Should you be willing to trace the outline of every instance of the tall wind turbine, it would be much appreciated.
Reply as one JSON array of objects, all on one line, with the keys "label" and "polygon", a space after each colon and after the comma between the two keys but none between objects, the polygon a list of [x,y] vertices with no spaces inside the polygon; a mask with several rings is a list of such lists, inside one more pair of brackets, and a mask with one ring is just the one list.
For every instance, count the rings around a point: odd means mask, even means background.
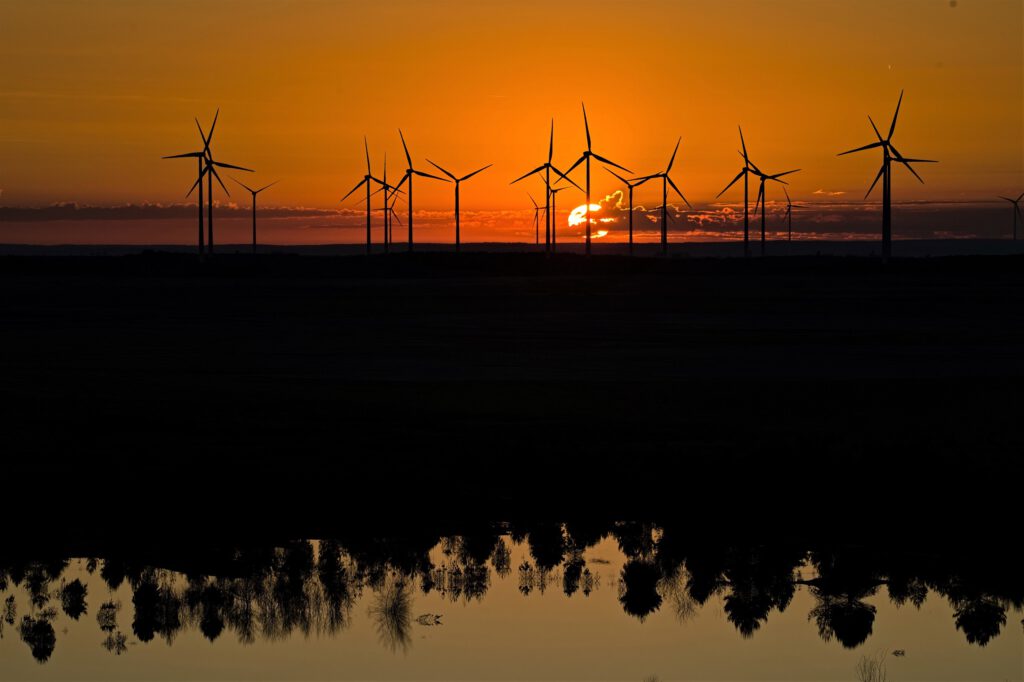
[{"label": "tall wind turbine", "polygon": [[407,161],[407,168],[403,177],[395,189],[400,189],[404,183],[408,183],[407,195],[408,211],[408,250],[412,252],[414,243],[413,226],[413,177],[417,175],[423,177],[445,182],[450,182],[446,179],[420,171],[413,168],[412,160],[408,148],[401,130],[399,129],[400,136]]},{"label": "tall wind turbine", "polygon": [[364,135],[364,148],[366,159],[366,173],[363,179],[340,200],[343,202],[361,187],[365,185],[366,217],[366,252],[370,255],[372,242],[371,235],[371,229],[372,225],[371,221],[372,211],[370,203],[371,191],[370,183],[375,182],[381,186],[385,183],[372,175],[367,139]]},{"label": "tall wind turbine", "polygon": [[1020,193],[1022,194],[1016,199],[1002,196],[998,197],[1013,204],[1013,241],[1017,241],[1017,229],[1018,217],[1021,217],[1020,201],[1024,198],[1024,193]]},{"label": "tall wind turbine", "polygon": [[576,162],[566,171],[569,175],[579,164],[585,164],[586,174],[586,246],[585,251],[588,256],[591,252],[591,224],[590,217],[591,183],[591,158],[592,158],[631,174],[630,170],[593,152],[591,136],[584,103],[583,108],[583,114],[587,144],[587,148]]},{"label": "tall wind turbine", "polygon": [[667,255],[668,246],[667,235],[668,216],[667,209],[667,189],[670,184],[673,189],[692,211],[692,207],[688,201],[669,176],[670,172],[675,160],[681,140],[681,136],[677,141],[676,145],[665,171],[643,177],[643,181],[659,178],[663,180],[663,200],[662,207],[661,236],[662,256]]},{"label": "tall wind turbine", "polygon": [[204,228],[203,209],[204,211],[202,181],[204,170],[204,165],[205,153],[201,151],[189,153],[162,157],[163,159],[184,158],[196,158],[198,163],[197,179],[193,187],[186,196],[190,195],[194,188],[198,185],[199,189],[198,198],[198,255],[201,260],[204,254]]},{"label": "tall wind turbine", "polygon": [[[557,193],[570,188],[569,186],[557,188],[550,185],[546,185],[547,199],[551,214],[550,224],[551,230],[551,237],[550,244],[552,253],[556,251],[557,247]],[[577,187],[582,192],[583,190]],[[554,183],[557,184],[558,180]]]},{"label": "tall wind turbine", "polygon": [[[205,171],[207,175],[207,200],[208,204],[207,221],[207,251],[212,256],[214,247],[213,206],[213,188],[212,181],[215,177],[219,184],[229,197],[230,193],[217,172],[216,167],[252,172],[253,170],[235,165],[218,162],[214,160],[210,146],[219,114],[219,108],[216,113],[209,133],[205,135],[197,117],[195,120],[197,127],[204,142],[204,153]],[[201,177],[196,183],[201,185]]]},{"label": "tall wind turbine", "polygon": [[649,177],[644,177],[633,179],[626,179],[606,167],[605,170],[611,174],[626,186],[628,191],[629,216],[628,214],[629,255],[633,256],[634,234],[633,224],[634,220],[634,189],[649,180]]},{"label": "tall wind turbine", "polygon": [[764,257],[766,250],[766,195],[765,186],[767,181],[773,181],[783,184],[788,184],[779,178],[799,171],[801,169],[796,169],[772,175],[765,174],[752,163],[748,161],[751,166],[751,172],[757,176],[760,182],[758,195],[755,204],[755,213],[759,203],[761,207],[761,232],[760,236],[761,256]]},{"label": "tall wind turbine", "polygon": [[232,180],[251,193],[252,201],[252,253],[255,254],[257,246],[256,219],[256,198],[258,194],[280,181],[275,181],[255,190],[242,183],[233,177],[231,177]]},{"label": "tall wind turbine", "polygon": [[933,160],[905,158],[896,149],[891,142],[894,132],[903,95],[902,89],[887,137],[883,138],[870,116],[869,120],[878,141],[838,154],[840,156],[881,146],[883,153],[883,158],[881,167],[865,196],[867,198],[880,178],[883,180],[883,209],[882,248],[883,260],[887,261],[891,255],[891,162],[895,161],[904,165],[923,185],[923,180],[912,167],[910,163],[937,163]]},{"label": "tall wind turbine", "polygon": [[[551,187],[551,173],[552,171],[561,178],[566,180],[579,188],[566,174],[562,172],[552,165],[553,153],[553,118],[551,124],[549,142],[549,152],[547,162],[515,179],[509,184],[515,184],[522,180],[535,174],[543,173],[542,179],[547,187]],[[551,226],[550,195],[546,193],[545,204],[545,239],[546,251],[550,253],[551,243]]]},{"label": "tall wind turbine", "polygon": [[744,164],[742,168],[735,178],[715,197],[717,199],[742,177],[744,181],[744,257],[750,257],[749,240],[749,174],[751,171],[751,164],[747,152],[741,126],[738,126],[742,149],[742,156],[744,160]]},{"label": "tall wind turbine", "polygon": [[453,174],[439,165],[428,159],[426,160],[437,168],[451,179],[455,185],[455,249],[457,254],[460,250],[460,186],[463,181],[467,180],[493,165],[489,164],[473,172],[461,177],[457,177]]}]

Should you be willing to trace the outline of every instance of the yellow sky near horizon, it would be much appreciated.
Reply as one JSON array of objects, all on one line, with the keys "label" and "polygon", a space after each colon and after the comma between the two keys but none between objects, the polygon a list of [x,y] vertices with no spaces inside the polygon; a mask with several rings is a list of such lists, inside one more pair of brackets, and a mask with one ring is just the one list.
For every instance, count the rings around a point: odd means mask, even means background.
[{"label": "yellow sky near horizon", "polygon": [[[199,139],[192,116],[208,125],[216,107],[222,108],[213,148],[221,160],[257,168],[253,182],[283,181],[266,200],[275,205],[333,207],[363,174],[362,135],[368,135],[376,173],[386,150],[391,178],[403,167],[397,127],[404,130],[416,164],[428,171],[427,157],[461,174],[491,162],[495,165],[463,188],[463,208],[496,210],[527,207],[526,190],[542,197],[539,183],[509,186],[509,181],[545,160],[549,120],[556,119],[555,164],[567,168],[585,147],[579,101],[586,100],[596,151],[639,173],[661,170],[679,134],[684,138],[673,177],[694,204],[709,203],[738,170],[736,125],[742,122],[753,160],[768,171],[804,168],[792,180],[793,198],[807,198],[820,189],[862,196],[880,163],[875,152],[837,159],[836,152],[873,141],[867,115],[887,127],[901,87],[907,92],[894,141],[904,154],[941,160],[920,169],[926,186],[898,170],[893,189],[899,199],[975,199],[1024,190],[1024,68],[1022,60],[1024,9],[1020,0],[806,0],[483,1],[301,2],[3,1],[0,6],[0,204],[27,206],[66,200],[89,204],[181,201],[195,174],[188,161],[161,161],[160,156],[195,150]],[[443,210],[451,205],[451,188],[424,181],[416,185],[416,208]],[[617,189],[613,179],[595,166],[594,195]],[[660,191],[638,191],[638,201],[653,203]]]}]

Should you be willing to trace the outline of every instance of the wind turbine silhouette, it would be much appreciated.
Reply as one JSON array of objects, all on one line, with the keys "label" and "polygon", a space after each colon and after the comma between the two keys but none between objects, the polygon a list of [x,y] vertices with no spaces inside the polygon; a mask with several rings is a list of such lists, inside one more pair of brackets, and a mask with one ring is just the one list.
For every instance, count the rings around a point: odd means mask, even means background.
[{"label": "wind turbine silhouette", "polygon": [[372,211],[370,203],[371,192],[370,181],[383,185],[383,182],[372,175],[367,139],[364,134],[364,148],[366,159],[366,173],[363,179],[344,196],[341,200],[342,203],[352,194],[365,185],[366,217],[366,252],[370,255],[372,242],[371,235],[371,229],[372,225],[371,221]]},{"label": "wind turbine silhouette", "polygon": [[460,188],[461,182],[467,180],[493,165],[489,164],[460,178],[450,172],[428,158],[427,161],[449,177],[455,183],[455,250],[457,254],[460,250]]},{"label": "wind turbine silhouette", "polygon": [[213,251],[213,218],[212,177],[216,177],[225,192],[230,195],[216,171],[216,167],[230,168],[249,172],[253,171],[250,169],[214,161],[209,147],[219,115],[219,108],[213,120],[209,135],[205,134],[197,118],[195,120],[204,144],[203,151],[161,157],[165,159],[186,158],[196,158],[198,166],[197,179],[186,195],[186,199],[198,186],[198,243],[199,257],[203,257],[203,195],[202,180],[205,173],[207,177],[209,190],[208,223],[208,251],[211,255]]},{"label": "wind turbine silhouette", "polygon": [[620,176],[605,166],[605,170],[611,174],[625,185],[628,189],[629,214],[628,219],[629,247],[629,255],[633,256],[634,234],[633,224],[634,218],[634,189],[651,179],[648,177],[644,177],[628,180]]},{"label": "wind turbine silhouette", "polygon": [[731,182],[720,192],[716,195],[716,199],[720,197],[734,184],[742,177],[744,181],[744,257],[750,257],[749,240],[749,174],[751,170],[751,165],[745,144],[741,126],[738,126],[744,162],[743,168]]},{"label": "wind turbine silhouette", "polygon": [[257,246],[256,221],[256,198],[258,194],[280,181],[275,181],[258,189],[254,190],[232,176],[229,176],[232,180],[251,193],[252,201],[252,253],[255,255]]},{"label": "wind turbine silhouette", "polygon": [[412,160],[401,130],[399,129],[400,136],[407,161],[408,166],[402,179],[395,189],[400,189],[403,184],[408,183],[407,197],[408,211],[408,250],[412,252],[414,243],[413,226],[413,177],[416,175],[445,182],[449,182],[447,179],[417,170],[413,168]]},{"label": "wind turbine silhouette", "polygon": [[785,186],[783,188],[787,201],[787,205],[785,217],[787,224],[787,241],[791,243],[792,239],[792,204],[791,199]]},{"label": "wind turbine silhouette", "polygon": [[[557,193],[570,188],[568,186],[557,188],[550,185],[546,185],[547,194],[550,202],[551,220],[550,219],[551,231],[551,253],[555,252],[557,248],[557,209],[556,205],[557,201]],[[583,190],[577,187],[581,192]]]},{"label": "wind turbine silhouette", "polygon": [[891,255],[891,164],[893,160],[906,166],[909,171],[923,184],[923,180],[910,164],[915,163],[937,163],[933,160],[904,158],[891,143],[904,93],[902,89],[887,137],[883,138],[870,116],[869,121],[877,138],[876,142],[837,154],[839,156],[874,148],[881,147],[883,151],[883,159],[881,167],[865,196],[867,198],[880,178],[883,180],[883,211],[882,244],[883,261],[887,261]]},{"label": "wind turbine silhouette", "polygon": [[1022,194],[1016,199],[1002,196],[998,197],[1013,204],[1014,209],[1013,216],[1013,241],[1017,241],[1017,227],[1018,219],[1021,215],[1020,202],[1024,197],[1024,193],[1020,193]]},{"label": "wind turbine silhouette", "polygon": [[402,192],[388,183],[387,176],[387,157],[385,152],[383,167],[383,179],[380,183],[381,185],[378,189],[371,193],[371,197],[383,191],[383,199],[382,210],[384,217],[384,223],[383,238],[384,252],[388,254],[392,240],[391,225],[391,220],[394,214],[393,207],[396,200],[391,198]]},{"label": "wind turbine silhouette", "polygon": [[[527,194],[531,201],[534,205],[535,209],[534,217],[535,229],[535,244],[539,246],[539,215],[541,210],[547,210],[547,208],[541,209],[532,196],[528,192]],[[545,218],[547,225],[547,215]]]},{"label": "wind turbine silhouette", "polygon": [[[552,165],[553,153],[553,118],[551,124],[549,142],[549,152],[547,162],[526,173],[509,184],[515,184],[524,179],[532,175],[543,172],[542,179],[547,187],[551,187],[551,178],[550,176],[552,171],[561,178],[566,180],[579,188],[566,174],[562,172]],[[551,226],[550,195],[546,193],[545,204],[545,250],[550,253],[551,243]],[[537,241],[539,244],[539,237]]]},{"label": "wind turbine silhouette", "polygon": [[[207,176],[207,200],[208,204],[207,221],[207,251],[212,257],[214,246],[213,203],[213,188],[212,181],[214,176],[226,194],[230,197],[230,192],[222,181],[216,170],[217,167],[253,172],[251,169],[214,161],[210,147],[214,131],[219,114],[219,108],[213,120],[209,134],[205,134],[197,118],[195,119],[197,127],[204,142],[204,159]],[[196,183],[201,184],[201,177]]]},{"label": "wind turbine silhouette", "polygon": [[778,178],[797,172],[802,169],[796,169],[772,175],[765,174],[747,158],[747,162],[751,167],[751,172],[758,177],[760,182],[758,194],[754,209],[756,214],[758,203],[761,207],[761,231],[760,236],[761,256],[764,257],[766,250],[766,197],[765,186],[767,181],[774,181],[784,185],[789,183]]},{"label": "wind turbine silhouette", "polygon": [[566,174],[570,174],[578,166],[585,163],[586,175],[586,210],[585,214],[586,226],[586,246],[585,251],[588,256],[591,252],[591,224],[590,217],[591,183],[591,158],[592,158],[631,174],[630,170],[616,163],[593,152],[591,136],[585,106],[581,102],[583,114],[587,144],[587,148],[580,157],[569,169]]},{"label": "wind turbine silhouette", "polygon": [[681,136],[677,141],[676,145],[665,171],[655,174],[644,176],[643,181],[659,178],[663,179],[663,202],[661,207],[662,211],[661,237],[662,255],[667,255],[668,242],[667,239],[667,226],[668,222],[667,205],[667,189],[669,184],[692,211],[692,207],[688,201],[669,176],[672,167],[681,141]]}]

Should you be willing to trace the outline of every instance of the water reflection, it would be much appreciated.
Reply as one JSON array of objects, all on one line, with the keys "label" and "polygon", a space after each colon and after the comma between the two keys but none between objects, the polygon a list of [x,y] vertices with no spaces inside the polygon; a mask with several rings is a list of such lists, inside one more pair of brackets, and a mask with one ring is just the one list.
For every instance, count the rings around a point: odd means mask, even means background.
[{"label": "water reflection", "polygon": [[[42,560],[9,552],[0,565],[0,615],[0,639],[15,631],[34,659],[45,663],[53,654],[61,632],[98,626],[102,648],[118,657],[134,642],[145,644],[158,639],[171,645],[183,631],[195,631],[211,643],[228,634],[243,643],[279,640],[294,635],[339,636],[356,618],[368,618],[383,649],[400,654],[412,647],[414,626],[443,626],[443,615],[413,612],[415,594],[433,594],[470,607],[485,600],[495,581],[512,580],[522,597],[533,598],[553,589],[570,599],[591,599],[600,592],[602,570],[611,582],[623,616],[643,621],[664,610],[685,626],[713,599],[720,600],[724,616],[742,638],[751,638],[767,627],[773,614],[790,608],[799,589],[814,598],[807,620],[823,640],[851,650],[864,645],[874,632],[877,608],[869,601],[887,597],[895,607],[920,608],[932,596],[948,601],[954,624],[968,643],[982,648],[1005,629],[1009,610],[1024,606],[1024,580],[1003,556],[971,556],[934,547],[927,551],[895,551],[891,548],[725,544],[688,541],[683,528],[642,523],[589,524],[576,522],[489,526],[455,536],[422,536],[390,540],[361,536],[170,555],[138,564],[129,554],[110,552],[72,564],[70,558]],[[130,591],[130,604],[120,602],[114,595],[125,583]],[[616,571],[609,575],[607,553],[617,548]]]}]

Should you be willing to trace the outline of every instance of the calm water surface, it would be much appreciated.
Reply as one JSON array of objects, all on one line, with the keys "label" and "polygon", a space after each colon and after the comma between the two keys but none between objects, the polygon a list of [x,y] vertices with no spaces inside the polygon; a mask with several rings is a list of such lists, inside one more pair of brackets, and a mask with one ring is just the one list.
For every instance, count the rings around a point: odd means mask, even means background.
[{"label": "calm water surface", "polygon": [[864,657],[885,661],[889,680],[1024,680],[1021,577],[991,565],[945,565],[930,555],[852,548],[780,548],[689,545],[648,524],[615,524],[607,529],[548,524],[523,529],[505,528],[472,536],[409,540],[302,541],[137,564],[127,552],[117,556],[0,561],[0,680],[313,680],[336,679],[513,680],[849,680]]}]

